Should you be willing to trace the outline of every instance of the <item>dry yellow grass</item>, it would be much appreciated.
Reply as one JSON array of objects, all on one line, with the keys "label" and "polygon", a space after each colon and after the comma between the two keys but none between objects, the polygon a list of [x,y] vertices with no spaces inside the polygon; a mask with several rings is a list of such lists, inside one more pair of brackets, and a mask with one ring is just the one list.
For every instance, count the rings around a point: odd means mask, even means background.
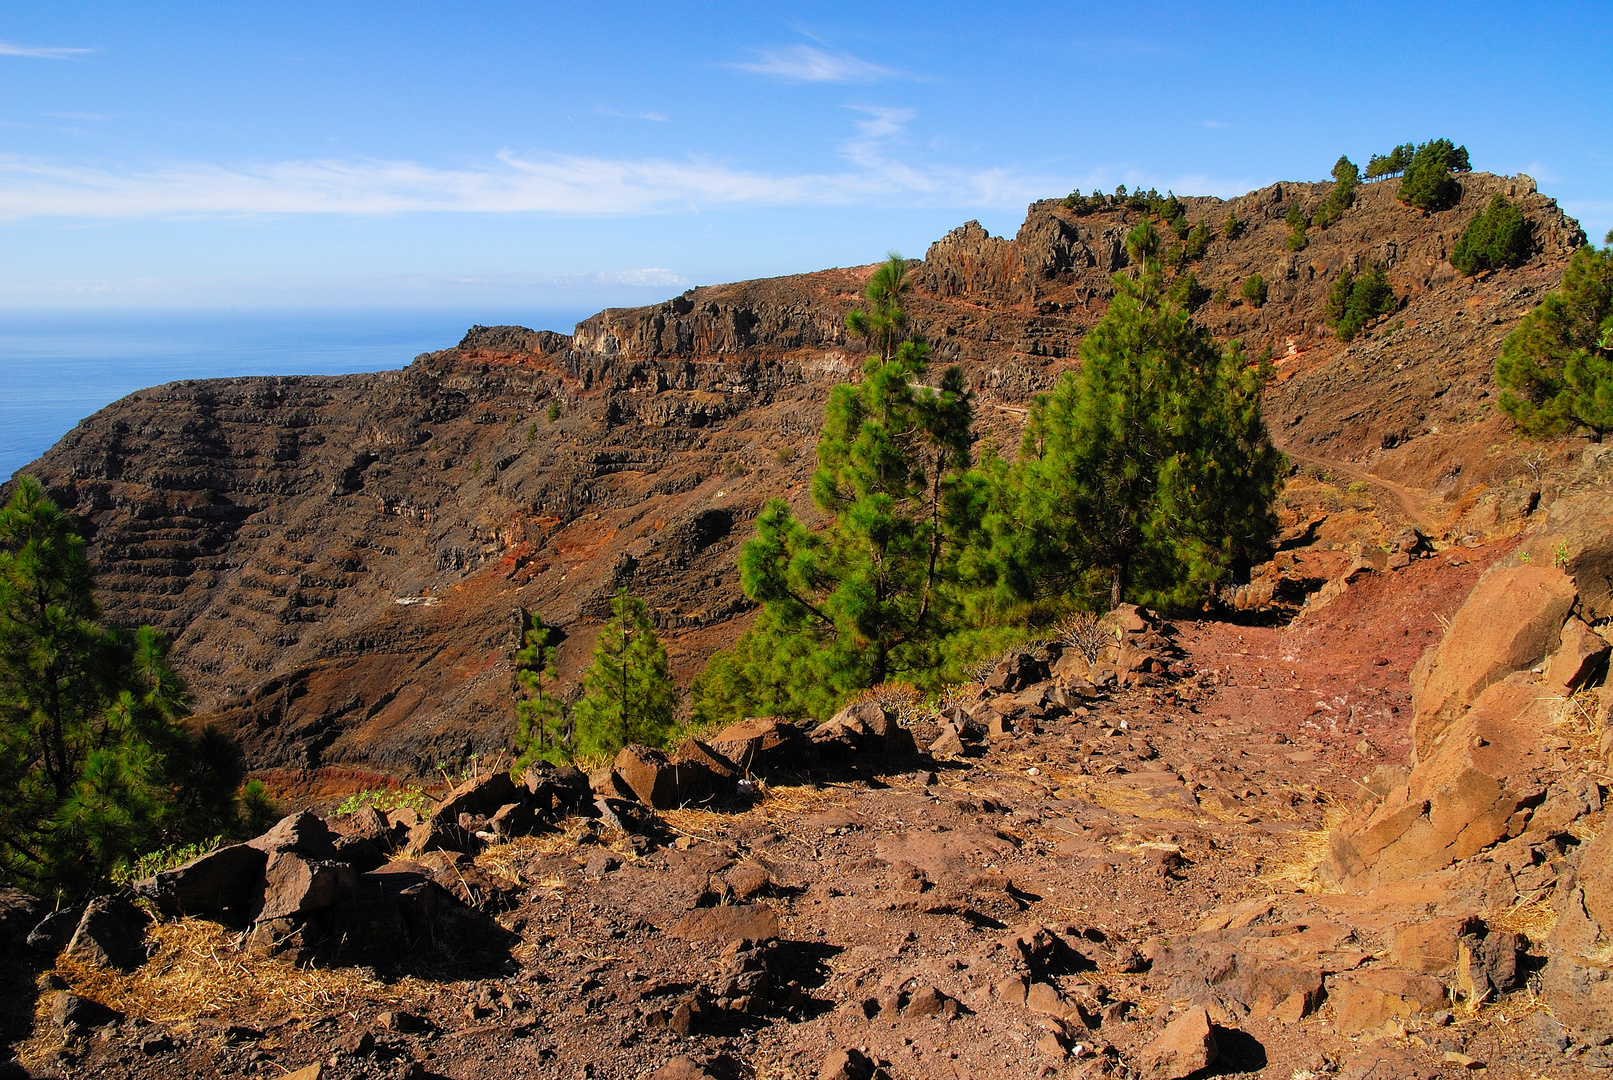
[{"label": "dry yellow grass", "polygon": [[1325,808],[1322,828],[1318,830],[1294,832],[1287,842],[1283,860],[1269,866],[1259,879],[1262,883],[1313,893],[1323,891],[1320,883],[1316,880],[1315,871],[1327,856],[1333,833],[1348,818],[1348,809],[1333,803]]},{"label": "dry yellow grass", "polygon": [[359,1002],[403,1006],[423,994],[412,978],[385,984],[352,967],[299,968],[284,959],[259,957],[237,951],[238,935],[206,920],[189,919],[157,925],[150,933],[158,949],[148,964],[129,974],[98,968],[64,959],[57,971],[77,993],[129,1014],[155,1022],[172,1023],[224,1015],[249,1016],[258,1024],[309,1018],[356,1006]]},{"label": "dry yellow grass", "polygon": [[1550,935],[1557,922],[1557,914],[1552,905],[1549,894],[1545,896],[1521,898],[1513,907],[1487,916],[1486,920],[1492,929],[1523,934],[1532,942],[1540,942]]}]

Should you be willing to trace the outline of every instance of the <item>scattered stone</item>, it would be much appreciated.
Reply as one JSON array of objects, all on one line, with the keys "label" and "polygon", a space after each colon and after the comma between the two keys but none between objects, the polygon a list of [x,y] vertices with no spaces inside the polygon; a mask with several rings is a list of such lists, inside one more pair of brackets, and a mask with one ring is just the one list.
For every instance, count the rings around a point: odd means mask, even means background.
[{"label": "scattered stone", "polygon": [[818,1074],[818,1080],[871,1080],[876,1070],[875,1063],[859,1050],[851,1048],[844,1048],[833,1051],[824,1059]]},{"label": "scattered stone", "polygon": [[25,942],[32,950],[51,956],[58,954],[71,939],[79,924],[83,911],[82,907],[73,906],[46,914],[27,935]]},{"label": "scattered stone", "polygon": [[429,1024],[425,1019],[415,1014],[404,1011],[388,1011],[380,1013],[377,1017],[377,1023],[389,1031],[404,1034],[418,1033],[427,1030]]},{"label": "scattered stone", "polygon": [[725,875],[725,880],[737,901],[747,902],[763,894],[772,887],[772,878],[766,867],[755,861],[749,861],[736,866]]},{"label": "scattered stone", "polygon": [[673,1059],[654,1072],[648,1075],[647,1080],[716,1080],[714,1075],[692,1057],[680,1056]]},{"label": "scattered stone", "polygon": [[154,1033],[140,1038],[138,1045],[141,1052],[149,1056],[153,1056],[171,1051],[174,1047],[171,1037],[165,1033]]},{"label": "scattered stone", "polygon": [[97,1002],[66,991],[59,991],[51,998],[51,1015],[56,1024],[66,1030],[77,1028],[85,1029],[99,1027],[106,1024],[120,1022],[124,1015]]},{"label": "scattered stone", "polygon": [[12,888],[0,888],[0,944],[8,945],[24,942],[31,931],[47,913],[48,907],[43,901],[20,889]]},{"label": "scattered stone", "polygon": [[672,936],[681,940],[738,941],[764,942],[776,939],[780,934],[777,915],[768,907],[758,904],[740,904],[696,909],[683,916],[669,931]]},{"label": "scattered stone", "polygon": [[310,859],[292,850],[279,850],[270,856],[262,878],[260,890],[250,903],[249,914],[254,922],[280,919],[326,909],[354,896],[357,892],[358,876],[352,866],[339,861]]},{"label": "scattered stone", "polygon": [[1328,997],[1335,1014],[1335,1027],[1341,1034],[1352,1035],[1381,1027],[1391,1019],[1403,1019],[1440,1008],[1447,1000],[1447,989],[1439,979],[1395,969],[1367,969],[1334,976],[1328,982]]},{"label": "scattered stone", "polygon": [[266,849],[253,843],[243,843],[220,848],[136,883],[133,887],[137,895],[154,903],[163,915],[171,918],[188,915],[219,914],[244,919],[267,863]]},{"label": "scattered stone", "polygon": [[489,818],[489,830],[500,837],[509,838],[531,834],[536,827],[538,820],[537,814],[531,805],[524,802],[512,802],[502,806]]},{"label": "scattered stone", "polygon": [[284,818],[267,832],[247,842],[249,846],[267,854],[278,852],[292,852],[313,860],[334,860],[336,856],[335,842],[337,837],[324,820],[310,810],[304,810]]},{"label": "scattered stone", "polygon": [[1217,1040],[1206,1009],[1201,1006],[1193,1006],[1169,1024],[1159,1036],[1145,1047],[1139,1059],[1139,1071],[1144,1080],[1178,1080],[1207,1067],[1215,1061],[1218,1055]]},{"label": "scattered stone", "polygon": [[145,913],[122,897],[99,897],[89,902],[66,949],[66,956],[99,967],[113,967],[129,972],[144,963],[147,957],[144,939],[149,920]]},{"label": "scattered stone", "polygon": [[598,849],[591,853],[584,867],[585,876],[595,879],[601,879],[621,866],[622,860],[616,853],[603,849]]},{"label": "scattered stone", "polygon": [[490,818],[503,806],[519,801],[516,786],[507,771],[500,769],[465,781],[449,792],[432,810],[430,818],[437,821],[457,823],[462,815],[468,814],[473,817]]}]

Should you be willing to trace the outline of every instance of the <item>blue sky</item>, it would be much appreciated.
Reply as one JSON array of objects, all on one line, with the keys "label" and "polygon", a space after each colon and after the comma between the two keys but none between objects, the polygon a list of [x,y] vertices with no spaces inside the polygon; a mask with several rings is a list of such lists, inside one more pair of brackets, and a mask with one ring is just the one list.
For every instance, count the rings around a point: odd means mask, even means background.
[{"label": "blue sky", "polygon": [[1229,196],[1278,179],[1322,179],[1340,151],[1359,161],[1398,142],[1445,135],[1468,145],[1476,168],[1533,174],[1599,241],[1613,215],[1613,4],[1126,5],[765,4],[33,3],[0,6],[0,308],[368,307],[585,306],[646,302],[700,284],[874,261],[892,248],[915,255],[948,228],[971,218],[1011,235],[1030,199],[1122,183]]}]

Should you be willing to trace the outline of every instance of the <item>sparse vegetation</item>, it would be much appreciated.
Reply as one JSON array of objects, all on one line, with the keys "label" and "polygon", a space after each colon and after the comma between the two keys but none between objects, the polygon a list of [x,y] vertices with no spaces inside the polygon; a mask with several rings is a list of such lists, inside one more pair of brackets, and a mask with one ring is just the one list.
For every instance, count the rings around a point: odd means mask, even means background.
[{"label": "sparse vegetation", "polygon": [[1211,297],[1211,291],[1199,282],[1194,272],[1188,271],[1179,275],[1172,284],[1168,294],[1170,301],[1188,312],[1196,311]]},{"label": "sparse vegetation", "polygon": [[1499,404],[1525,434],[1540,436],[1562,434],[1581,424],[1599,441],[1613,426],[1613,236],[1610,232],[1606,247],[1585,246],[1573,253],[1560,286],[1545,297],[1505,339],[1495,369],[1496,382],[1503,388]]},{"label": "sparse vegetation", "polygon": [[1256,309],[1263,307],[1268,298],[1268,286],[1261,274],[1255,273],[1245,280],[1241,289],[1242,299]]},{"label": "sparse vegetation", "polygon": [[583,696],[572,709],[574,755],[609,756],[630,742],[655,747],[664,745],[675,729],[676,692],[667,671],[667,653],[657,638],[645,604],[620,588],[612,599],[612,618],[603,626],[595,643],[592,663],[582,677]]},{"label": "sparse vegetation", "polygon": [[1398,302],[1382,265],[1374,262],[1365,273],[1356,278],[1346,267],[1341,273],[1330,292],[1326,307],[1327,322],[1341,341],[1351,341],[1373,320],[1398,308]]},{"label": "sparse vegetation", "polygon": [[1228,214],[1221,228],[1221,236],[1228,241],[1236,240],[1243,232],[1243,225],[1237,217],[1234,211],[1229,210]]},{"label": "sparse vegetation", "polygon": [[244,774],[239,749],[212,726],[193,733],[185,727],[189,701],[184,684],[167,664],[165,640],[147,625],[129,635],[103,625],[93,593],[93,575],[81,537],[35,479],[23,475],[0,515],[0,786],[0,878],[47,895],[80,895],[151,852],[194,843],[243,828],[235,797]]},{"label": "sparse vegetation", "polygon": [[1331,172],[1336,184],[1314,216],[1313,223],[1316,227],[1325,229],[1342,217],[1345,211],[1354,204],[1356,190],[1360,181],[1360,170],[1348,157],[1341,155]]},{"label": "sparse vegetation", "polygon": [[1200,223],[1192,227],[1184,242],[1184,252],[1187,259],[1198,259],[1204,254],[1213,236],[1212,230],[1206,224]]},{"label": "sparse vegetation", "polygon": [[370,806],[381,812],[402,809],[411,809],[423,817],[429,814],[436,801],[420,787],[411,785],[365,789],[349,795],[338,804],[335,812],[339,815],[349,815]]},{"label": "sparse vegetation", "polygon": [[1396,196],[1403,204],[1425,210],[1434,211],[1448,209],[1460,199],[1463,189],[1452,173],[1467,171],[1471,168],[1466,148],[1456,146],[1448,139],[1435,139],[1417,146],[1410,159],[1404,166],[1404,174]]},{"label": "sparse vegetation", "polygon": [[546,413],[548,422],[552,424],[560,418],[561,414],[561,409],[558,400],[551,400]]},{"label": "sparse vegetation", "polygon": [[516,704],[517,723],[514,741],[517,756],[511,770],[513,776],[520,778],[529,766],[539,761],[558,762],[570,759],[571,734],[561,704],[553,692],[558,676],[555,664],[555,632],[544,623],[539,613],[522,611],[522,646],[515,655],[515,677],[519,695]]},{"label": "sparse vegetation", "polygon": [[1457,270],[1468,276],[1490,269],[1521,266],[1532,254],[1532,227],[1515,205],[1498,192],[1484,210],[1475,215],[1463,232],[1452,251],[1450,261]]},{"label": "sparse vegetation", "polygon": [[1375,180],[1402,174],[1412,160],[1417,148],[1414,143],[1408,143],[1394,147],[1390,153],[1384,155],[1372,154],[1365,175],[1368,180]]},{"label": "sparse vegetation", "polygon": [[1297,204],[1290,208],[1285,220],[1290,230],[1286,243],[1288,250],[1295,252],[1303,250],[1308,244],[1307,229],[1311,220]]}]

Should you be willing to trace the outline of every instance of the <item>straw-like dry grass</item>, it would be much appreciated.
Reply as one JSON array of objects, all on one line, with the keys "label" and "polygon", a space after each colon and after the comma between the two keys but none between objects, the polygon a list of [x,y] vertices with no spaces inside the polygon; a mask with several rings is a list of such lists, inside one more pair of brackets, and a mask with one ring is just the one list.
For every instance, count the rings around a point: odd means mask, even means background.
[{"label": "straw-like dry grass", "polygon": [[164,1024],[227,1015],[251,1017],[256,1025],[309,1018],[355,1007],[358,1003],[404,1006],[423,993],[411,978],[385,984],[357,967],[300,968],[282,958],[253,956],[236,949],[241,936],[207,920],[189,919],[156,925],[149,934],[158,948],[149,963],[129,974],[63,959],[57,971],[77,993],[133,1016]]}]

